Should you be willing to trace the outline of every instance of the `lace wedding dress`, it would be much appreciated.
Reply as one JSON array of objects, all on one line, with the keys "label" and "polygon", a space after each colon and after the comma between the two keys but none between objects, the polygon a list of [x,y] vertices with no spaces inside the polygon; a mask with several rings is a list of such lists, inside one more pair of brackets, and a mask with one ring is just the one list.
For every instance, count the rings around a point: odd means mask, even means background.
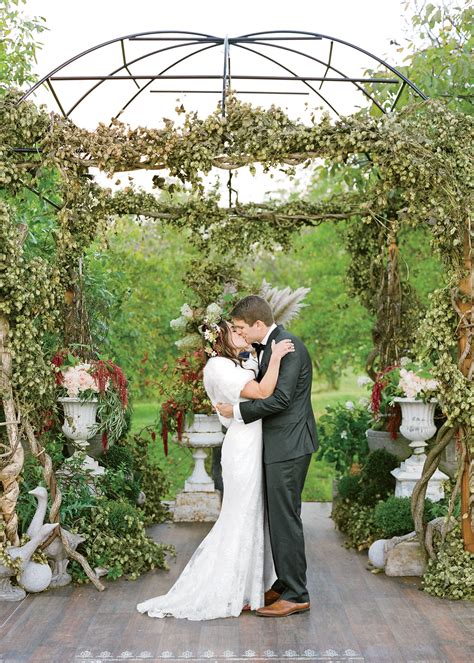
[{"label": "lace wedding dress", "polygon": [[[220,420],[228,429],[222,445],[222,473],[224,488],[222,506],[218,519],[208,534],[198,547],[176,582],[166,595],[155,597],[137,605],[138,611],[159,618],[170,616],[192,620],[202,620],[238,616],[247,602],[253,610],[264,606],[264,593],[276,580],[265,513],[262,452],[262,434],[261,419],[248,425],[218,416]],[[242,367],[224,357],[214,357],[208,360],[204,370],[204,385],[212,403],[227,402],[234,404],[244,400],[239,395],[246,383],[255,378],[253,359],[246,361]]]}]

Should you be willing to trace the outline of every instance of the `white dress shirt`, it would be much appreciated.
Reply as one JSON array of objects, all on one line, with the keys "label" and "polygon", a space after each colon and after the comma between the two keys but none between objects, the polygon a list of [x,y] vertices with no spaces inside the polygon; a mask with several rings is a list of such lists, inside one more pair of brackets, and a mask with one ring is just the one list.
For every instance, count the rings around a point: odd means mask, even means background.
[{"label": "white dress shirt", "polygon": [[[236,421],[240,423],[244,423],[244,422],[241,416],[239,402],[233,406],[233,414]],[[274,322],[269,328],[267,333],[261,342],[264,346],[267,344],[269,337],[273,331],[277,326]],[[259,355],[257,358],[259,359]]]}]

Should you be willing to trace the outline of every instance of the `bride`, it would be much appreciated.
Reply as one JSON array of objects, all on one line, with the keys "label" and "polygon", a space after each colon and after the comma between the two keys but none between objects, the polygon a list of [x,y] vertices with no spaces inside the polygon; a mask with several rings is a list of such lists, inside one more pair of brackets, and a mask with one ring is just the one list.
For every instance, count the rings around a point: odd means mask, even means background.
[{"label": "bride", "polygon": [[[223,441],[221,462],[224,488],[221,512],[213,527],[194,553],[178,579],[166,595],[155,597],[138,604],[137,611],[159,618],[170,616],[192,620],[204,620],[239,616],[242,610],[254,610],[264,605],[264,595],[276,580],[265,513],[262,447],[262,421],[258,420],[247,425],[218,415],[222,423],[228,429]],[[242,360],[238,355],[247,347],[247,343],[225,320],[202,326],[200,330],[207,342],[206,353],[210,355],[204,370],[204,386],[213,405],[220,401],[234,404],[249,399],[263,399],[273,394],[277,381],[282,357],[295,350],[292,341],[287,339],[272,345],[272,353],[268,369],[260,383],[255,380],[257,363],[254,359]]]}]

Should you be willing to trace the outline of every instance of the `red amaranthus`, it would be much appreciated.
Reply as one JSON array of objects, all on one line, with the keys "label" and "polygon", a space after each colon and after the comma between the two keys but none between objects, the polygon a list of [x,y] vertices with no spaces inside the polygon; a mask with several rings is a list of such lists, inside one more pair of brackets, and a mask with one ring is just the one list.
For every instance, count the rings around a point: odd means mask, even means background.
[{"label": "red amaranthus", "polygon": [[[382,395],[384,388],[388,386],[391,380],[386,375],[392,371],[392,370],[400,368],[400,364],[395,364],[389,366],[378,372],[372,389],[370,401],[371,410],[375,418],[379,414],[382,402]],[[401,412],[399,404],[389,407],[388,412],[387,431],[389,431],[392,439],[396,440],[401,420]]]},{"label": "red amaranthus", "polygon": [[160,388],[161,392],[166,398],[161,407],[160,418],[161,431],[165,456],[168,455],[168,441],[170,432],[176,432],[178,440],[182,440],[184,425],[186,416],[192,413],[202,413],[209,414],[213,412],[211,404],[208,398],[203,385],[203,371],[205,363],[205,356],[203,350],[197,350],[191,354],[177,359],[171,376],[171,380],[169,384]]}]

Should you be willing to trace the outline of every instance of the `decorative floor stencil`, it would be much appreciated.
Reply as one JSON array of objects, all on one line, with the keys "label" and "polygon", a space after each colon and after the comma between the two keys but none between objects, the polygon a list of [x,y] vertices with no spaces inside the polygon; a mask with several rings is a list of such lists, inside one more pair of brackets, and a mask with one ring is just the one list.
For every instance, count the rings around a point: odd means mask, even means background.
[{"label": "decorative floor stencil", "polygon": [[311,649],[300,651],[290,649],[281,652],[266,650],[260,653],[250,650],[238,653],[231,650],[217,651],[207,650],[200,652],[193,652],[189,650],[178,652],[164,651],[154,654],[150,651],[134,652],[126,650],[116,654],[109,651],[94,652],[85,650],[76,655],[76,661],[84,663],[110,663],[114,661],[157,661],[166,660],[170,662],[175,661],[207,661],[211,662],[216,661],[266,661],[270,660],[303,661],[338,661],[358,663],[363,662],[364,658],[357,652],[351,649],[340,650],[328,649],[319,651]]}]

